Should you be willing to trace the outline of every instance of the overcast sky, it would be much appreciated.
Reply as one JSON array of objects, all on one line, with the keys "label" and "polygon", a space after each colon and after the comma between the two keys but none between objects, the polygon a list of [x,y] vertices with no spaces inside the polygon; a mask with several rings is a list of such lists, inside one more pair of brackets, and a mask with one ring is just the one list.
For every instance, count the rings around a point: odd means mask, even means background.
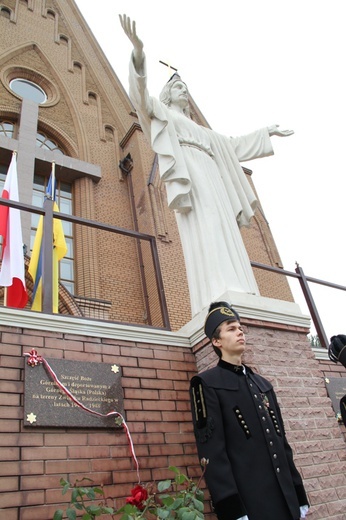
[{"label": "overcast sky", "polygon": [[[275,156],[242,164],[252,170],[256,188],[286,270],[294,271],[296,261],[303,268],[306,275],[346,286],[346,247],[345,242],[346,198],[346,171],[344,153],[346,138],[346,112],[345,107],[346,85],[345,63],[346,33],[344,23],[344,0],[238,0],[234,1],[214,0],[205,4],[196,0],[176,0],[169,2],[158,0],[77,0],[77,4],[126,91],[128,91],[128,64],[131,46],[119,23],[118,14],[125,13],[137,21],[137,31],[143,42],[148,61],[148,81],[150,93],[157,96],[172,72],[158,62],[159,59],[178,69],[192,96],[213,129],[224,134],[237,136],[275,123],[295,131],[293,136],[284,138],[272,137]],[[346,334],[346,292],[310,284],[327,336],[340,333]],[[290,283],[296,301],[304,314],[308,313],[298,282],[293,279]]]}]

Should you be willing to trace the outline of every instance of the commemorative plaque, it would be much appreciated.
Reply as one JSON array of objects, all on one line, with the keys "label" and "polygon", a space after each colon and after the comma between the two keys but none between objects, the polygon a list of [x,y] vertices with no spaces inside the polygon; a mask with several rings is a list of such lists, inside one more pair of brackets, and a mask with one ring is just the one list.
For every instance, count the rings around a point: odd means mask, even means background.
[{"label": "commemorative plaque", "polygon": [[[35,427],[54,427],[113,428],[117,426],[115,420],[118,415],[114,414],[108,417],[106,415],[112,412],[119,412],[124,418],[123,401],[123,391],[121,385],[121,368],[115,364],[85,362],[56,359],[46,359],[51,371],[42,362],[33,367],[25,363],[24,406],[24,425]],[[57,383],[58,379],[60,387]]]},{"label": "commemorative plaque", "polygon": [[346,413],[346,404],[345,400],[346,392],[346,380],[345,376],[340,378],[326,378],[326,386],[328,394],[332,402],[332,405],[337,417],[341,417],[346,426],[346,419],[345,421]]}]

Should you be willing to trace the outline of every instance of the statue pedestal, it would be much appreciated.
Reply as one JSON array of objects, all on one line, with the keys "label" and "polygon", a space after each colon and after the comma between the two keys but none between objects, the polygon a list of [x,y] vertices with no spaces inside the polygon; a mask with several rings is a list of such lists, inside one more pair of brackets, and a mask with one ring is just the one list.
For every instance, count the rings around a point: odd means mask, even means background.
[{"label": "statue pedestal", "polygon": [[[281,300],[250,294],[231,291],[228,291],[213,301],[225,301],[230,303],[236,309],[239,314],[241,319],[248,318],[252,320],[256,320],[272,322],[287,325],[306,328],[309,329],[311,324],[310,316],[303,315],[298,304]],[[182,327],[179,331],[189,336],[193,343],[202,339],[204,335],[204,322],[207,314],[208,308],[206,308],[192,318],[192,320]]]}]

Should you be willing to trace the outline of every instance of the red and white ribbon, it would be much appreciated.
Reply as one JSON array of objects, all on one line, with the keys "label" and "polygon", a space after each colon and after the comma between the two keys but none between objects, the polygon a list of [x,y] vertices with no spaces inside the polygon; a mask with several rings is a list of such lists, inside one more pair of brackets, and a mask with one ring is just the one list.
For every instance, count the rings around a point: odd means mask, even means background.
[{"label": "red and white ribbon", "polygon": [[131,435],[128,427],[124,418],[120,412],[114,411],[108,412],[107,414],[103,414],[90,409],[81,403],[68,389],[60,380],[52,368],[46,360],[41,356],[39,356],[36,350],[32,349],[29,353],[23,353],[24,356],[28,357],[27,364],[34,367],[40,364],[43,364],[45,368],[52,378],[55,383],[75,404],[86,412],[101,417],[112,417],[110,416],[120,417],[122,421],[121,425],[125,430],[130,447],[131,455],[135,463],[138,480],[138,483],[140,483],[139,467],[139,463],[135,453],[135,451]]}]

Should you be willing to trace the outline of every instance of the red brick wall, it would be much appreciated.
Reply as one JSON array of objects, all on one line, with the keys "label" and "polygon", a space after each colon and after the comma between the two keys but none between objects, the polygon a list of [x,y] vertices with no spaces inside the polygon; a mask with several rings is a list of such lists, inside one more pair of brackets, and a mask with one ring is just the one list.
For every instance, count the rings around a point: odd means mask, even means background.
[{"label": "red brick wall", "polygon": [[[72,480],[86,476],[105,487],[106,494],[119,499],[119,506],[137,480],[126,437],[124,431],[87,429],[23,427],[24,353],[35,347],[43,357],[120,364],[123,372],[124,407],[128,424],[140,464],[140,475],[143,482],[172,477],[168,469],[168,465],[176,465],[189,475],[197,479],[200,474],[191,422],[188,390],[189,380],[196,371],[196,362],[200,371],[214,364],[218,361],[207,340],[192,348],[161,345],[95,337],[0,326],[0,418],[0,484],[2,492],[0,496],[0,518],[7,520],[51,520],[54,512],[66,498],[62,497],[59,482],[60,476]],[[305,329],[243,319],[247,337],[247,351],[244,361],[272,381],[281,405],[288,438],[295,453],[295,461],[302,474],[312,504],[309,520],[326,519],[343,520],[346,509],[346,471],[345,428],[337,424],[331,404],[326,392],[324,377],[329,374],[342,374],[341,368],[327,361],[318,362],[310,348]],[[206,512],[211,511],[206,500]]]},{"label": "red brick wall", "polygon": [[44,358],[60,358],[85,361],[115,363],[122,367],[123,375],[124,405],[127,421],[140,465],[140,477],[143,482],[173,477],[172,473],[167,470],[170,465],[179,466],[184,472],[197,477],[200,473],[192,429],[188,391],[189,380],[196,371],[194,356],[189,349],[182,347],[158,346],[122,341],[48,332],[26,330],[1,326],[0,331],[1,378],[0,397],[0,488],[0,518],[7,520],[51,520],[54,512],[67,498],[61,495],[59,480],[62,476],[72,480],[86,476],[105,486],[106,495],[116,497],[128,496],[137,479],[126,436],[124,431],[109,430],[23,427],[23,372],[25,359],[22,354],[35,347]]}]

